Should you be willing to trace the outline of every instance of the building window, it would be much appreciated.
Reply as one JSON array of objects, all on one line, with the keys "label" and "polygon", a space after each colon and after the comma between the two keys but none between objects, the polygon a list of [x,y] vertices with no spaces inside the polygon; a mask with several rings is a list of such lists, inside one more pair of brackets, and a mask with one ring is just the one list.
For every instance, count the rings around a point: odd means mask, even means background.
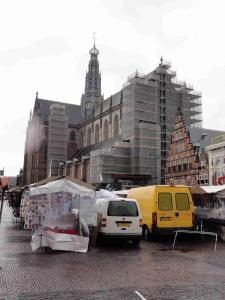
[{"label": "building window", "polygon": [[95,129],[95,143],[99,143],[99,124],[96,124]]},{"label": "building window", "polygon": [[71,142],[75,142],[76,140],[76,136],[74,131],[72,130],[70,133],[70,140]]},{"label": "building window", "polygon": [[114,118],[113,125],[113,136],[118,136],[119,134],[119,118],[117,114]]},{"label": "building window", "polygon": [[87,136],[87,146],[91,145],[91,129],[89,126]]},{"label": "building window", "polygon": [[109,138],[108,135],[108,121],[107,118],[104,122],[103,132],[103,136],[104,140],[107,140]]},{"label": "building window", "polygon": [[47,144],[44,149],[43,158],[44,162],[47,162]]}]

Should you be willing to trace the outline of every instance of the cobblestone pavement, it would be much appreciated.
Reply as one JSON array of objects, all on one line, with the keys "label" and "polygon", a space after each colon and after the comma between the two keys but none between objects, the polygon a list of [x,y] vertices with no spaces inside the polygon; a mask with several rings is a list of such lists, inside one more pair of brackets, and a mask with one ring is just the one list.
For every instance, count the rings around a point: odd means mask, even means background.
[{"label": "cobblestone pavement", "polygon": [[31,235],[30,231],[18,230],[18,224],[12,221],[11,211],[5,203],[0,231],[0,300],[7,299],[35,300],[40,299],[46,300],[103,299],[137,299],[142,299],[134,292],[137,291],[147,299],[225,299],[225,243],[219,242],[215,252],[213,242],[206,239],[196,240],[179,240],[176,249],[172,251],[172,240],[166,240],[161,239],[153,242],[143,242],[136,248],[127,243],[112,243],[104,244],[100,247],[93,248],[86,254],[66,252],[54,252],[44,253],[38,252],[32,253],[30,243]]}]

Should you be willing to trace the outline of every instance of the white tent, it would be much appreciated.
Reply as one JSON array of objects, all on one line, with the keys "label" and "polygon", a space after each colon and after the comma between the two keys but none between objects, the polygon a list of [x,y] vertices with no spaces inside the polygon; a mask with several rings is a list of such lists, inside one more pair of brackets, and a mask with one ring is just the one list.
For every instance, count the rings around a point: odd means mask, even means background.
[{"label": "white tent", "polygon": [[[29,200],[31,203],[30,211],[33,211],[34,219],[36,218],[35,228],[38,228],[32,237],[32,249],[35,250],[42,246],[47,246],[57,250],[66,250],[80,252],[86,252],[88,248],[89,237],[83,233],[88,233],[88,225],[96,226],[97,218],[95,191],[85,186],[81,185],[76,182],[62,178],[36,187],[30,187],[30,191]],[[72,227],[79,222],[79,231],[74,231]],[[75,214],[79,212],[78,216]]]}]

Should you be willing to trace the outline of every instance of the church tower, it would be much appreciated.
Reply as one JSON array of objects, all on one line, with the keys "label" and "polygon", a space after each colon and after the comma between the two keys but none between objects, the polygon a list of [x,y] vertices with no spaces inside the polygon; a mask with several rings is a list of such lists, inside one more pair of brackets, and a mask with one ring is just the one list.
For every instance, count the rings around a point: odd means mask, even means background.
[{"label": "church tower", "polygon": [[88,67],[88,71],[86,73],[85,86],[85,90],[83,95],[82,96],[81,100],[82,118],[84,120],[91,118],[93,115],[95,107],[103,100],[103,98],[101,94],[101,75],[99,71],[99,64],[98,57],[99,51],[96,47],[94,41],[94,45],[93,48],[89,51],[90,55],[90,59]]}]

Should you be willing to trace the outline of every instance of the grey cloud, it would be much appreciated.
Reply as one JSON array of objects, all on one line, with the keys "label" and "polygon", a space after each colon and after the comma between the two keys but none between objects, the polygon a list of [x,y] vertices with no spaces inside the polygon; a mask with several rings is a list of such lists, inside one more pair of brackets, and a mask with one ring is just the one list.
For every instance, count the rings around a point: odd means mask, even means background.
[{"label": "grey cloud", "polygon": [[68,41],[63,38],[46,38],[28,45],[22,48],[12,49],[5,51],[0,53],[0,64],[5,66],[8,65],[12,65],[16,64],[22,60],[31,59],[38,58],[36,57],[56,56],[61,54],[65,52],[66,51],[70,50],[70,47]]}]

